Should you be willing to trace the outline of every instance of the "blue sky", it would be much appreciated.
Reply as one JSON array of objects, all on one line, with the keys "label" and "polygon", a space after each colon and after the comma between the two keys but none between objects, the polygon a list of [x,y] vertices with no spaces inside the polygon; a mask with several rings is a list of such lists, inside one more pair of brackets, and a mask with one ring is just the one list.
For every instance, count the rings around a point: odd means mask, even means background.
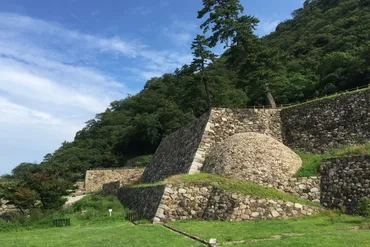
[{"label": "blue sky", "polygon": [[[106,109],[111,101],[123,98],[140,91],[147,79],[169,72],[192,60],[190,46],[193,38],[199,31],[200,21],[196,19],[197,12],[201,7],[201,0],[74,0],[0,0],[0,175],[8,172],[22,161],[33,162],[40,162],[45,154],[52,152],[65,140],[72,141],[76,132],[83,127],[85,122]],[[242,0],[246,13],[257,16],[261,22],[256,32],[260,37],[273,31],[279,22],[289,18],[292,11],[302,6],[303,0]]]}]

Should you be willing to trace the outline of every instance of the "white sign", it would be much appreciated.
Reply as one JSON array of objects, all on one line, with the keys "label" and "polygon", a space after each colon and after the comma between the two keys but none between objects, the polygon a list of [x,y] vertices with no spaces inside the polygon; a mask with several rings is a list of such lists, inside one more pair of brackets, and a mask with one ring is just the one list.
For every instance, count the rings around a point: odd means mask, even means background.
[{"label": "white sign", "polygon": [[111,217],[112,211],[112,209],[109,209],[109,213]]}]

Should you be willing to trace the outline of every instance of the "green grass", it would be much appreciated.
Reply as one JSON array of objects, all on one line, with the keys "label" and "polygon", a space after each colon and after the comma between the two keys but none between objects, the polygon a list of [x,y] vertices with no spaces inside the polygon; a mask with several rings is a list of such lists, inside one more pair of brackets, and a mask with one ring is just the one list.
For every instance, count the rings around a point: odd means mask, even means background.
[{"label": "green grass", "polygon": [[[123,246],[142,247],[149,246],[178,247],[205,246],[198,242],[191,240],[160,225],[144,224],[134,225],[124,220],[123,217],[127,211],[120,205],[116,197],[102,197],[98,195],[89,195],[69,209],[40,216],[40,220],[49,224],[38,224],[34,218],[34,225],[28,225],[24,227],[21,223],[12,228],[0,228],[0,246],[13,247],[60,247],[69,246],[74,247],[81,246],[92,247]],[[283,220],[247,222],[197,221],[187,221],[171,222],[170,224],[175,227],[205,240],[215,238],[220,242],[238,241],[242,240],[246,243],[231,246],[336,246],[368,246],[370,238],[370,231],[356,231],[348,232],[352,227],[364,224],[364,218],[344,215],[339,216],[328,210],[328,213],[315,216]],[[202,180],[206,182],[214,178],[200,174],[192,176],[178,176],[170,178],[172,182],[185,181],[198,181]],[[53,217],[62,216],[71,218],[71,226],[57,228],[52,226],[51,221]],[[286,238],[279,240],[264,240],[276,235],[287,234],[285,233],[305,234],[305,235]],[[112,217],[108,216],[107,208],[114,208]],[[221,184],[225,178],[219,177],[217,181]],[[15,224],[5,222],[0,220],[0,226],[6,224]],[[256,239],[262,242],[251,242]],[[82,210],[86,213],[81,214]]]},{"label": "green grass", "polygon": [[[364,223],[363,218],[359,217],[345,215],[335,216],[334,224],[328,216],[323,214],[321,215],[285,220],[277,220],[250,222],[233,222],[211,221],[180,221],[169,223],[174,227],[182,230],[186,232],[204,239],[216,238],[219,242],[242,241],[246,241],[248,246],[322,246],[320,242],[314,239],[319,238],[324,239],[328,241],[325,246],[348,246],[342,243],[348,243],[344,238],[340,238],[345,231],[351,230],[352,227],[360,225]],[[302,234],[306,235],[289,238],[283,240],[265,241],[252,244],[251,241],[257,239],[267,239],[277,235],[287,234],[289,233]],[[365,243],[365,240],[370,241],[370,231],[351,232],[351,234],[359,233],[358,241],[353,243]],[[286,241],[285,245],[280,244]],[[295,243],[295,245],[290,245],[290,243]],[[308,245],[313,243],[315,245]]]},{"label": "green grass", "polygon": [[248,246],[255,247],[277,247],[275,246],[284,247],[347,247],[370,247],[370,237],[369,239],[370,232],[368,231],[339,232],[321,233],[310,234],[305,236],[299,236],[286,238],[278,240],[268,241],[263,241],[255,243],[242,244],[238,245],[230,245],[236,247]]},{"label": "green grass", "polygon": [[161,226],[155,225],[135,225],[121,220],[120,222],[113,221],[113,222],[96,223],[85,225],[79,225],[72,221],[72,226],[68,227],[56,228],[50,227],[50,228],[31,230],[22,230],[7,232],[0,232],[0,246],[9,247],[66,247],[77,247],[84,246],[88,247],[125,246],[135,247],[152,246],[168,246],[179,247],[202,246],[200,243],[193,241],[176,233],[170,231]]},{"label": "green grass", "polygon": [[[20,217],[12,222],[6,222],[0,219],[0,246],[9,247],[43,247],[86,246],[88,247],[123,246],[200,246],[198,242],[193,241],[180,235],[170,231],[161,226],[149,224],[143,224],[135,225],[123,219],[128,211],[120,203],[116,197],[111,196],[103,197],[98,194],[93,194],[87,196],[75,204],[70,208],[59,211],[38,213],[38,215],[33,214],[29,217]],[[58,218],[70,218],[71,222],[71,226],[57,228],[52,226],[52,220]],[[108,209],[113,208],[112,216],[109,216]]]},{"label": "green grass", "polygon": [[299,177],[305,177],[314,176],[318,174],[323,160],[329,158],[360,155],[370,154],[370,142],[361,145],[347,146],[340,147],[332,150],[324,154],[314,154],[305,152],[297,151],[295,152],[302,158],[303,166],[298,170],[297,175]]},{"label": "green grass", "polygon": [[199,174],[185,175],[177,175],[169,178],[164,181],[151,184],[142,184],[131,186],[132,187],[146,187],[155,186],[163,184],[189,183],[194,184],[210,184],[215,187],[223,190],[227,192],[238,193],[247,195],[256,196],[273,199],[282,200],[299,203],[305,205],[320,206],[319,204],[315,203],[295,197],[291,195],[284,193],[273,188],[268,188],[254,183],[246,180],[243,180],[204,173]]},{"label": "green grass", "polygon": [[153,155],[142,155],[144,156],[139,156],[131,159],[127,161],[126,166],[129,167],[145,167],[149,164],[152,159]]}]

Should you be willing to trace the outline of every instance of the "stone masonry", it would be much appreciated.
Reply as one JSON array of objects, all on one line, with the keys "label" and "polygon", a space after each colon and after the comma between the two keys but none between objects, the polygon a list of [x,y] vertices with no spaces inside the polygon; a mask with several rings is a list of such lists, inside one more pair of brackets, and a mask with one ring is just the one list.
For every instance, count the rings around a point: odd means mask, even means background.
[{"label": "stone masonry", "polygon": [[228,109],[216,108],[205,114],[195,121],[191,123],[162,140],[151,162],[147,167],[143,174],[141,181],[145,183],[149,183],[163,180],[170,176],[177,174],[190,174],[199,173],[204,163],[205,158],[213,144],[221,142],[230,136],[238,133],[249,132],[256,132],[268,135],[278,140],[282,141],[281,132],[280,109]]},{"label": "stone masonry", "polygon": [[283,125],[283,134],[284,144],[292,148],[297,148],[306,151],[316,153],[324,153],[331,149],[345,145],[361,144],[370,141],[370,90],[356,92],[342,95],[337,97],[324,99],[317,101],[283,109],[281,112],[281,117]]},{"label": "stone masonry", "polygon": [[142,174],[145,169],[139,168],[134,168],[132,169],[102,169],[90,170],[86,171],[84,186],[85,191],[88,192],[96,191],[102,189],[103,185],[109,183],[119,181],[121,186],[130,185],[138,183]]},{"label": "stone masonry", "polygon": [[[146,216],[155,223],[179,220],[192,219],[213,219],[229,221],[256,220],[273,219],[283,219],[287,218],[313,214],[322,210],[318,207],[308,206],[286,201],[273,199],[269,199],[227,192],[217,188],[210,184],[192,184],[180,183],[178,184],[168,184],[163,187],[153,186],[155,187],[133,188],[121,188],[119,195],[121,202],[126,206]],[[157,206],[155,213],[153,210],[153,206]],[[162,192],[164,196],[160,196]]]},{"label": "stone masonry", "polygon": [[333,209],[343,205],[348,213],[358,213],[357,208],[357,201],[364,197],[370,198],[370,155],[365,155],[363,156],[357,156],[345,157],[326,159],[321,169],[321,201],[323,205]]}]

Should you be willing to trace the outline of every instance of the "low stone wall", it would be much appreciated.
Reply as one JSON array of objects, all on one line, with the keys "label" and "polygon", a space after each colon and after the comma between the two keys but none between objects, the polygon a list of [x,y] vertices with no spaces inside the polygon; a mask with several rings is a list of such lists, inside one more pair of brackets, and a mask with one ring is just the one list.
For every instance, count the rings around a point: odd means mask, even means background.
[{"label": "low stone wall", "polygon": [[165,190],[160,204],[154,219],[154,222],[165,222],[169,220],[174,220],[197,219],[202,218],[205,210],[207,206],[208,200],[213,189],[209,184],[199,185],[187,184],[182,183],[178,184],[168,184]]},{"label": "low stone wall", "polygon": [[118,193],[118,198],[122,204],[132,210],[134,210],[150,220],[152,220],[156,214],[163,194],[166,186],[164,185],[160,185],[158,186],[146,187],[130,188],[126,188],[122,187]]},{"label": "low stone wall", "polygon": [[107,183],[119,181],[121,186],[131,185],[139,182],[144,169],[140,168],[135,168],[133,169],[102,169],[90,170],[86,171],[84,187],[86,192],[90,192],[95,191],[102,189],[102,186]]},{"label": "low stone wall", "polygon": [[357,156],[334,158],[324,160],[321,170],[321,204],[330,208],[336,208],[340,205],[344,206],[347,212],[355,214],[358,213],[357,208],[357,204],[358,200],[364,197],[370,198],[370,155],[365,155],[363,156]]},{"label": "low stone wall", "polygon": [[283,130],[284,144],[292,148],[297,148],[305,151],[317,153],[323,153],[333,148],[345,145],[360,144],[370,141],[370,90],[356,92],[342,95],[337,97],[322,99],[318,101],[287,108],[281,110],[281,118],[283,125]]},{"label": "low stone wall", "polygon": [[283,191],[294,196],[299,197],[302,199],[308,200],[319,203],[320,201],[320,186],[321,178],[318,176],[314,176],[312,177],[306,177],[290,178],[288,182],[283,183],[278,186],[278,189]]},{"label": "low stone wall", "polygon": [[14,211],[18,211],[18,210],[14,205],[10,205],[6,203],[8,202],[2,199],[0,199],[0,215],[5,214],[3,213]]},{"label": "low stone wall", "polygon": [[320,211],[319,207],[308,206],[281,200],[269,199],[253,196],[232,193],[217,189],[214,189],[208,203],[208,205],[204,214],[204,219],[208,219],[230,221],[255,220],[278,219],[283,219],[306,215],[311,215]]},{"label": "low stone wall", "polygon": [[177,184],[169,184],[160,186],[140,188],[121,188],[119,194],[119,198],[122,204],[145,215],[146,217],[154,222],[165,222],[178,220],[195,219],[213,219],[229,221],[276,219],[281,219],[305,215],[310,215],[321,210],[319,207],[308,206],[281,200],[267,199],[259,197],[227,192],[214,187],[212,184],[202,184],[181,183]]},{"label": "low stone wall", "polygon": [[116,182],[112,182],[104,184],[103,183],[102,189],[103,195],[117,195],[119,190],[121,186],[120,185],[120,181],[114,181]]}]

